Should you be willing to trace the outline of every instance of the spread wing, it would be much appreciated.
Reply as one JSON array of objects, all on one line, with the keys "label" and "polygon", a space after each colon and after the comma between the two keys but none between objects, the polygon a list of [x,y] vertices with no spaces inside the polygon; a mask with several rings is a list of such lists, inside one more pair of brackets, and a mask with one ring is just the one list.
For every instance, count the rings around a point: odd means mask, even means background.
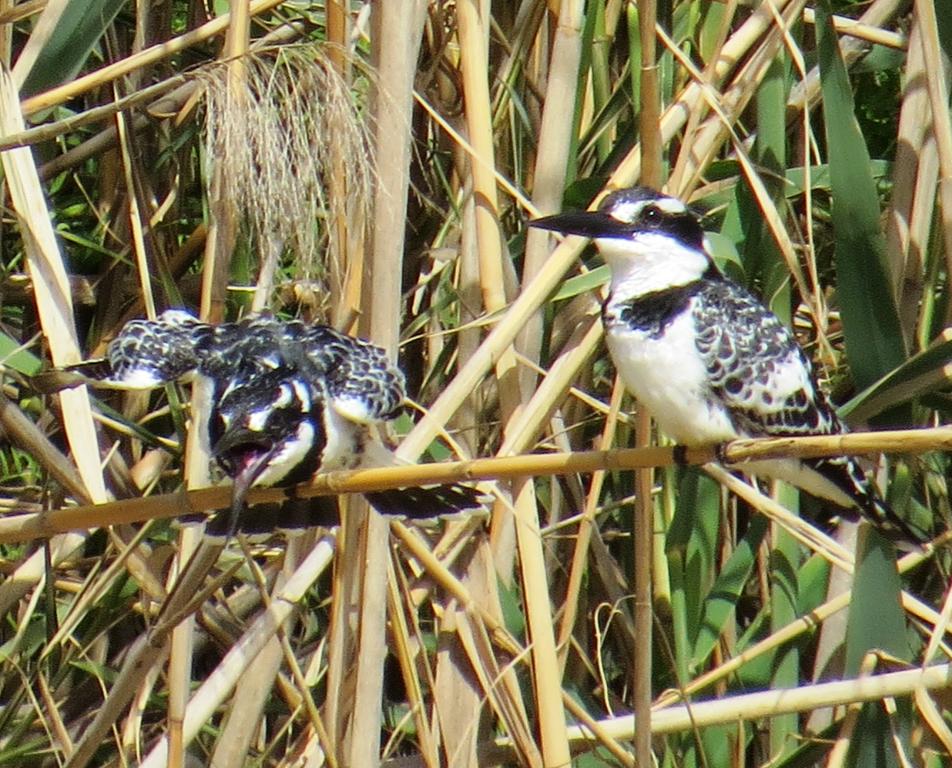
[{"label": "spread wing", "polygon": [[369,423],[393,418],[399,413],[405,398],[405,378],[382,348],[360,339],[348,336],[324,325],[309,325],[296,321],[280,321],[267,314],[215,326],[204,324],[183,310],[168,310],[153,321],[143,319],[130,321],[110,344],[105,361],[86,362],[81,373],[112,385],[135,389],[152,388],[199,373],[213,381],[217,400],[242,382],[277,371],[300,376],[323,389],[330,404],[342,416],[357,423]]},{"label": "spread wing", "polygon": [[342,334],[326,326],[302,327],[302,349],[311,366],[323,375],[330,404],[342,416],[358,423],[364,423],[392,419],[399,413],[405,399],[405,382],[403,374],[393,363],[383,349],[366,341]]},{"label": "spread wing", "polygon": [[127,323],[119,334],[109,345],[107,352],[108,372],[104,379],[108,383],[134,389],[149,389],[189,376],[198,368],[212,334],[212,328],[182,310],[167,310],[155,320],[133,320]]},{"label": "spread wing", "polygon": [[357,423],[368,423],[394,418],[405,400],[404,378],[383,349],[363,340],[346,335],[324,325],[310,325],[297,321],[277,321],[266,314],[235,323],[216,326],[214,337],[201,361],[200,369],[203,374],[218,382],[241,381],[276,370],[299,376],[322,388],[330,405],[342,416]]}]

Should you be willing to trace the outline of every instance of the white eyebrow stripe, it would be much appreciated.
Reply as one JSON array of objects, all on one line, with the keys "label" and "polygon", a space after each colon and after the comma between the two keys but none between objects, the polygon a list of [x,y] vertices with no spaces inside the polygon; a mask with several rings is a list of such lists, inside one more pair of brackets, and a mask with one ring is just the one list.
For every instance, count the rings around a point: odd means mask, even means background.
[{"label": "white eyebrow stripe", "polygon": [[611,208],[608,212],[611,217],[621,222],[630,224],[637,218],[645,204],[645,201],[622,201]]},{"label": "white eyebrow stripe", "polygon": [[660,197],[653,202],[657,208],[667,213],[676,214],[686,213],[687,209],[683,202],[677,199],[669,197]]}]

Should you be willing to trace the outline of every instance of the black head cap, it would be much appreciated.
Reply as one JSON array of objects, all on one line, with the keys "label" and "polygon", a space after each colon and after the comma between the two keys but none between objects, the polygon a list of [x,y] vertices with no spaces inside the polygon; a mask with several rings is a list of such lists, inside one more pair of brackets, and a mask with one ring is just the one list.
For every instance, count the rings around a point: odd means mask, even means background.
[{"label": "black head cap", "polygon": [[567,212],[534,220],[529,224],[544,229],[593,238],[629,238],[636,233],[653,231],[671,237],[688,246],[702,249],[704,233],[697,216],[681,201],[644,186],[635,186],[611,192],[603,199],[596,211],[583,211]]}]

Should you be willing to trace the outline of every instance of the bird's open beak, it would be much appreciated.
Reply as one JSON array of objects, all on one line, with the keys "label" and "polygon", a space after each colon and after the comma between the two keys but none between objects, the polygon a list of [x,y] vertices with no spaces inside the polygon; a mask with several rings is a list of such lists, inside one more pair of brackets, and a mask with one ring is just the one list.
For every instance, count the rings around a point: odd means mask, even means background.
[{"label": "bird's open beak", "polygon": [[267,467],[271,459],[277,450],[277,445],[271,445],[262,441],[259,433],[241,430],[235,430],[224,435],[212,449],[215,457],[232,479],[232,497],[230,511],[229,537],[234,534],[239,517],[245,506],[245,501],[249,490]]},{"label": "bird's open beak", "polygon": [[238,517],[245,506],[245,500],[250,489],[266,467],[273,453],[273,448],[251,459],[233,478],[231,511],[231,520],[237,522]]},{"label": "bird's open beak", "polygon": [[542,229],[558,232],[569,235],[575,235],[592,238],[615,236],[630,234],[631,226],[624,223],[603,212],[597,211],[570,211],[536,219],[529,222],[530,226]]}]

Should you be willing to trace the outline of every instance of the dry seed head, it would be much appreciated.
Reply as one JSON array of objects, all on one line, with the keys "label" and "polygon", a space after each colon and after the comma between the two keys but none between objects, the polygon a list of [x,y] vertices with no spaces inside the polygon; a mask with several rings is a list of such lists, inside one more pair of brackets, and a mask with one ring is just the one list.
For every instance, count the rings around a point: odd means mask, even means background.
[{"label": "dry seed head", "polygon": [[[345,220],[349,229],[367,222],[374,175],[374,164],[366,113],[355,100],[356,89],[350,88],[320,49],[312,45],[260,52],[245,58],[240,78],[224,64],[202,74],[207,81],[206,109],[207,155],[211,162],[222,164],[225,186],[241,221],[247,226],[259,252],[271,243],[278,242],[293,254],[297,277],[323,281],[332,269],[343,278],[345,244],[329,236],[330,221]],[[348,240],[361,242],[357,232],[348,231]]]}]

